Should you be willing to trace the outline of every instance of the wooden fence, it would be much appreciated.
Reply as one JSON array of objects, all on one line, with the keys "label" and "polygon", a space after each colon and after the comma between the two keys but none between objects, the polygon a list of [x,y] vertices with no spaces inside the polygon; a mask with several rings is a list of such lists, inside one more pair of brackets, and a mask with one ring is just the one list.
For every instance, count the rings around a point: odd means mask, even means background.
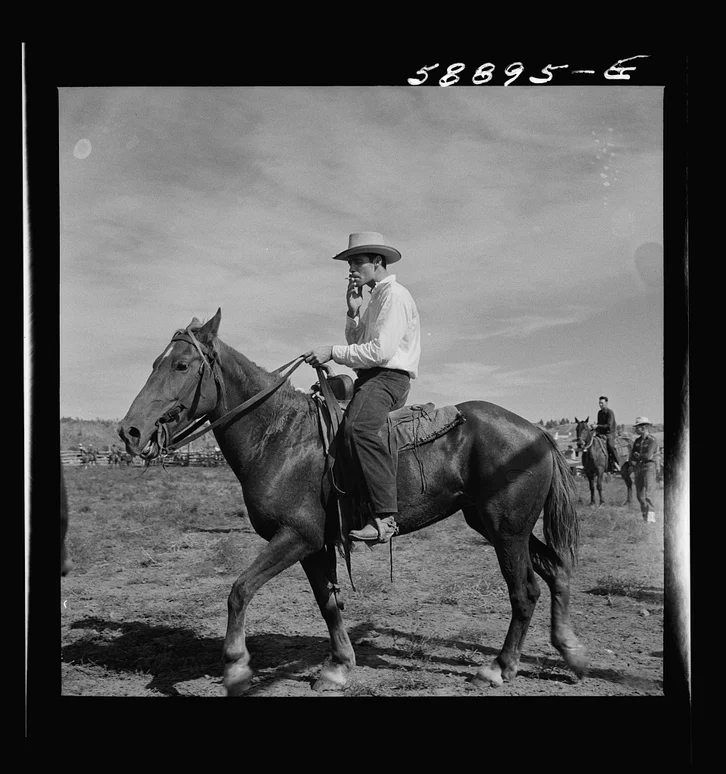
[{"label": "wooden fence", "polygon": [[[95,465],[109,468],[116,467],[143,467],[149,464],[154,465],[177,466],[187,467],[192,466],[213,467],[227,464],[221,452],[211,451],[178,451],[163,458],[158,458],[148,463],[138,457],[132,457],[126,453],[122,452],[120,461],[114,463],[110,458],[111,452],[109,448],[105,450],[95,450],[96,458]],[[86,463],[78,450],[61,450],[61,463],[65,466],[72,466],[93,465],[92,461]]]}]

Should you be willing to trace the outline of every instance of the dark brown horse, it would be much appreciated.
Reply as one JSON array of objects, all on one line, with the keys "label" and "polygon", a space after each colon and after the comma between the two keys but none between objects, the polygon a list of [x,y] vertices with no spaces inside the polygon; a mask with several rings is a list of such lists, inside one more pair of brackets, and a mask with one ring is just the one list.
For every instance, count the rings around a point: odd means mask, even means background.
[{"label": "dark brown horse", "polygon": [[595,506],[595,486],[599,496],[599,505],[603,505],[602,485],[603,477],[608,465],[608,454],[605,439],[595,434],[588,423],[589,417],[584,420],[579,420],[575,416],[577,446],[581,453],[583,471],[587,477],[591,496],[590,506]]},{"label": "dark brown horse", "polygon": [[[233,584],[228,600],[228,624],[223,650],[224,682],[228,695],[241,695],[253,679],[245,633],[245,614],[252,597],[264,583],[299,561],[306,573],[330,635],[332,653],[312,688],[342,690],[355,666],[355,655],[342,619],[335,580],[336,501],[329,485],[315,400],[264,370],[217,338],[220,310],[204,326],[196,319],[185,329],[179,330],[153,365],[152,373],[117,429],[129,452],[148,460],[157,457],[174,431],[178,435],[196,416],[209,418],[219,447],[239,480],[252,527],[269,542]],[[578,677],[586,671],[585,650],[571,628],[569,612],[570,576],[577,552],[578,524],[572,480],[565,460],[548,434],[507,410],[486,402],[466,402],[457,406],[466,420],[438,440],[418,448],[416,455],[403,451],[398,462],[399,524],[402,535],[430,525],[462,510],[468,524],[493,544],[510,596],[512,619],[501,651],[490,665],[480,668],[472,680],[479,686],[500,685],[516,676],[524,640],[539,594],[535,571],[546,581],[551,593],[551,642]],[[261,393],[264,398],[227,420],[226,410],[246,404]],[[531,533],[543,510],[545,544]],[[426,486],[423,492],[419,463],[426,469]]]}]

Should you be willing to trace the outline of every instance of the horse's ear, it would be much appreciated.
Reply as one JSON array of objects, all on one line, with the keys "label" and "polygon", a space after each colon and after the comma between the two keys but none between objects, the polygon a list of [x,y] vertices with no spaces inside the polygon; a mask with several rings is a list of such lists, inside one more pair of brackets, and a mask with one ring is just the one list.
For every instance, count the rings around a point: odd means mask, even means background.
[{"label": "horse's ear", "polygon": [[589,414],[585,421],[583,422],[587,423],[589,420]]},{"label": "horse's ear", "polygon": [[211,343],[213,339],[216,339],[221,318],[221,308],[218,308],[216,314],[200,328],[196,335],[198,340],[202,341],[205,343]]},{"label": "horse's ear", "polygon": [[575,424],[579,424],[579,421],[575,415]]}]

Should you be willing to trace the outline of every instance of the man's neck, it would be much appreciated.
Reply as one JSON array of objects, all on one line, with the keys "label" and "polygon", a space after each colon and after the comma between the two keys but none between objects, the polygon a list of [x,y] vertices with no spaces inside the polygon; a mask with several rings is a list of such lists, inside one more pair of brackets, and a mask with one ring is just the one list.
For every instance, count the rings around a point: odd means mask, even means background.
[{"label": "man's neck", "polygon": [[390,275],[387,269],[382,269],[384,268],[380,267],[376,270],[373,279],[366,284],[373,290],[377,284],[387,279]]}]

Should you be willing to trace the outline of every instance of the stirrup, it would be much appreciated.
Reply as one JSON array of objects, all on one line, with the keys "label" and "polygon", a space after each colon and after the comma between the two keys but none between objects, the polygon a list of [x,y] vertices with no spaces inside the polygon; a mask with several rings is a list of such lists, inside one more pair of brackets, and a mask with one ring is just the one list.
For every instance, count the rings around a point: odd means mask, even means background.
[{"label": "stirrup", "polygon": [[398,533],[398,528],[394,517],[385,517],[381,522],[382,531],[379,532],[374,522],[370,519],[363,529],[359,530],[352,530],[349,534],[349,538],[366,542],[370,544],[387,543],[394,535]]}]

